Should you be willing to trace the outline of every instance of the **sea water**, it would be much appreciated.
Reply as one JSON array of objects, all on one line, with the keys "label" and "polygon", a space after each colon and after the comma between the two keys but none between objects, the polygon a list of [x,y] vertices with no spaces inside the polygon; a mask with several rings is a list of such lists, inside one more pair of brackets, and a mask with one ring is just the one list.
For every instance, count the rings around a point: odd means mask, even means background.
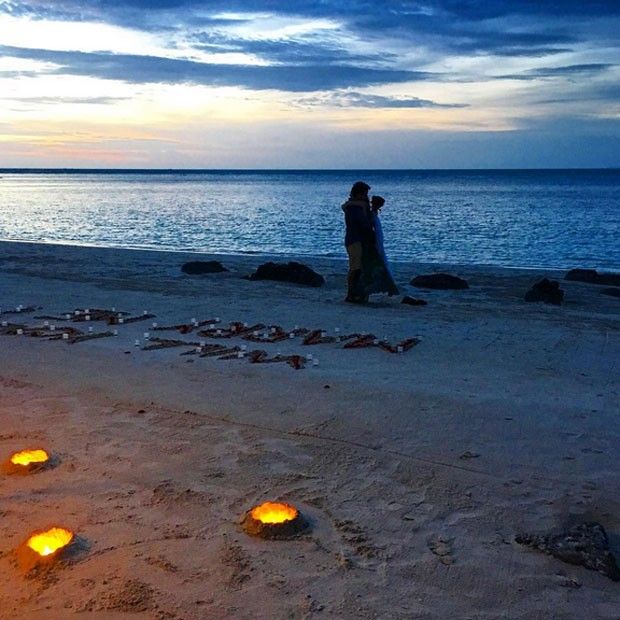
[{"label": "sea water", "polygon": [[620,270],[620,170],[456,171],[36,171],[0,170],[0,239],[113,247],[224,253],[344,257],[342,205],[353,182],[362,179],[372,186],[371,192],[387,199],[382,215],[387,254],[393,260],[528,267],[566,268],[578,266]]}]

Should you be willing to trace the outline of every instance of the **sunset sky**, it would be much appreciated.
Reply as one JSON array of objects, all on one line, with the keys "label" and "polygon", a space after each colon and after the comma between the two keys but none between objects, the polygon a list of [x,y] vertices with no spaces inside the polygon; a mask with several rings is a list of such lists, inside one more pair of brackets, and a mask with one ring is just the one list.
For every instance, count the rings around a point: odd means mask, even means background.
[{"label": "sunset sky", "polygon": [[0,1],[0,167],[347,168],[620,167],[620,1],[506,0],[350,1],[324,0],[281,2],[272,0],[182,1],[100,0]]}]

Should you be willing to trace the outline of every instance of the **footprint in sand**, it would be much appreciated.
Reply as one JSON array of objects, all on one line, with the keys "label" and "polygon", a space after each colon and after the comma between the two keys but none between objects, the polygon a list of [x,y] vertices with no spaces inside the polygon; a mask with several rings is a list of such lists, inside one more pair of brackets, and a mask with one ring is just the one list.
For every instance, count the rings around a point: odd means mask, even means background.
[{"label": "footprint in sand", "polygon": [[367,535],[361,527],[352,521],[348,520],[336,520],[334,523],[335,528],[339,531],[345,543],[350,546],[355,554],[360,557],[367,559],[372,559],[377,558],[380,554],[380,549],[372,544]]},{"label": "footprint in sand", "polygon": [[452,549],[451,544],[454,540],[438,536],[429,540],[427,544],[432,553],[437,556],[440,562],[445,565],[450,565],[454,563],[454,559],[452,555]]}]

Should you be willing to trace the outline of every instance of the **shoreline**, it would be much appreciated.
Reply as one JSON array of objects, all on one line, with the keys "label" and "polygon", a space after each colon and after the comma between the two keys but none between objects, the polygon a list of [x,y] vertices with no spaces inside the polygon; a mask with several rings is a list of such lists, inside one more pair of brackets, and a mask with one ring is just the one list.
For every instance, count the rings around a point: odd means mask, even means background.
[{"label": "shoreline", "polygon": [[[138,318],[146,310],[157,318],[118,326],[119,335],[75,344],[32,337],[0,335],[0,454],[37,443],[59,457],[56,467],[32,476],[0,477],[3,498],[0,546],[0,607],[15,617],[141,618],[178,620],[275,618],[353,620],[441,620],[470,617],[526,619],[580,617],[586,607],[600,620],[616,620],[620,601],[619,586],[602,575],[522,547],[515,542],[516,534],[555,531],[575,522],[599,521],[607,530],[615,556],[620,558],[620,426],[617,414],[620,401],[620,304],[595,285],[560,280],[566,294],[562,307],[524,303],[523,294],[542,272],[482,267],[456,270],[471,286],[465,291],[423,291],[404,284],[427,268],[415,263],[394,266],[402,292],[426,299],[429,305],[414,308],[381,296],[360,308],[343,303],[346,264],[332,259],[306,261],[327,278],[321,289],[241,279],[265,257],[236,255],[223,260],[231,273],[187,277],[180,272],[181,260],[194,254],[0,242],[0,307],[4,310],[23,304],[42,308],[19,318],[25,325],[41,325],[35,315],[60,315],[78,308],[116,308]],[[287,365],[180,355],[193,347],[146,351],[143,335],[153,320],[163,326],[189,322],[191,317],[266,324],[373,334],[392,343],[418,336],[422,342],[401,355],[375,348],[348,350],[336,342],[304,347],[300,337],[273,344],[257,344],[235,337],[225,342],[289,354],[312,354],[320,363],[297,371]],[[89,543],[83,556],[46,574],[25,579],[14,566],[12,551],[30,531],[46,525],[51,515]],[[313,526],[297,540],[265,541],[248,537],[237,522],[252,505],[270,498],[296,504]],[[161,332],[163,338],[196,339],[173,330]],[[85,323],[58,321],[58,329],[67,324],[86,331]],[[104,323],[94,322],[95,333],[108,329]]]},{"label": "shoreline", "polygon": [[[55,246],[62,248],[68,248],[117,251],[126,252],[137,252],[178,255],[190,259],[199,255],[206,260],[221,260],[229,259],[239,261],[245,259],[251,259],[281,262],[293,260],[300,261],[331,261],[341,264],[346,264],[348,259],[343,245],[342,256],[302,254],[253,252],[249,251],[245,253],[228,253],[208,252],[200,250],[165,249],[150,247],[134,247],[88,244],[66,241],[35,241],[0,238],[0,246],[13,244],[28,245],[36,247]],[[482,263],[463,263],[389,260],[390,266],[402,270],[416,265],[428,269],[444,269],[476,271],[476,270],[489,271],[497,270],[502,271],[550,273],[559,278],[572,268],[596,269],[601,273],[616,272],[619,268],[602,268],[596,265],[582,264],[563,267],[559,266],[550,267],[540,266],[518,266]]]}]

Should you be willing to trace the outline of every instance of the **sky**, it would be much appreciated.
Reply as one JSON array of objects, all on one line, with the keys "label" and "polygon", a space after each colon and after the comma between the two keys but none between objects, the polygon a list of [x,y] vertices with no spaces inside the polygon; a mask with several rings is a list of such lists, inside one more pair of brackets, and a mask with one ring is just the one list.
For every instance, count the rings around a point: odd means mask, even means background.
[{"label": "sky", "polygon": [[223,168],[305,168],[342,169],[620,167],[620,0],[299,0],[283,2],[276,0],[58,0],[0,1],[0,167]]}]

